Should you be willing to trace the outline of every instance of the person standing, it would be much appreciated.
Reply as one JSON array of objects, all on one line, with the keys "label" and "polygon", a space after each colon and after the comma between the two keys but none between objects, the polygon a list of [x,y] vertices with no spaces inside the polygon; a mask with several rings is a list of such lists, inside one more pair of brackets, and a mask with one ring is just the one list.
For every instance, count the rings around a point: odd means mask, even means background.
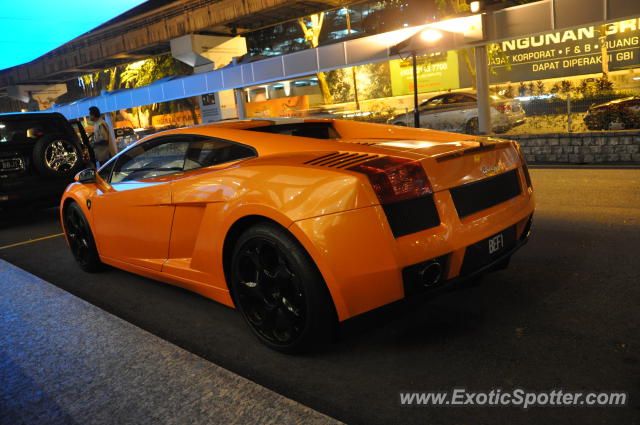
[{"label": "person standing", "polygon": [[92,105],[89,109],[89,115],[90,119],[93,123],[94,128],[93,133],[93,146],[96,159],[100,164],[104,164],[108,160],[117,153],[117,148],[115,142],[111,136],[111,132],[98,107]]}]

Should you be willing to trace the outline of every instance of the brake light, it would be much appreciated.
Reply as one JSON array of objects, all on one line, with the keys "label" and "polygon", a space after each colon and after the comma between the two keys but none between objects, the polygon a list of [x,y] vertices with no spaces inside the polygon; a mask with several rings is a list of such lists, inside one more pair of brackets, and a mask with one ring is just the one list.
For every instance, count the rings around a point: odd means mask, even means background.
[{"label": "brake light", "polygon": [[426,174],[422,166],[419,162],[407,159],[394,157],[382,157],[359,164],[349,168],[349,170],[359,172],[367,175],[378,198],[381,204],[396,202],[421,197],[433,193],[433,190]]},{"label": "brake light", "polygon": [[504,113],[508,111],[511,111],[511,105],[509,104],[498,104],[494,106],[499,112]]}]

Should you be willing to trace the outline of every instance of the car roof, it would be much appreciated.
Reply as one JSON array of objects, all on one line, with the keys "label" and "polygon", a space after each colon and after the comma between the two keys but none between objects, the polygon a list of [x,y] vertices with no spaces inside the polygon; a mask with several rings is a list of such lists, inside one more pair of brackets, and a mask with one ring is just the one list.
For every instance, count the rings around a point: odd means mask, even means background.
[{"label": "car roof", "polygon": [[18,112],[4,113],[0,113],[0,118],[28,118],[26,117],[33,118],[61,118],[65,120],[67,119],[60,112],[42,111],[30,111],[28,112]]}]

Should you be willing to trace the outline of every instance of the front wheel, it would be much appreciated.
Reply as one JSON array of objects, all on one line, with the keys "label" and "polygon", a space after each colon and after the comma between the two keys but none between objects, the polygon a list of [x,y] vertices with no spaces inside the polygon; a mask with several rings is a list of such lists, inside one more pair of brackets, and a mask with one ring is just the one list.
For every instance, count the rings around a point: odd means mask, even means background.
[{"label": "front wheel", "polygon": [[479,126],[478,119],[479,118],[476,117],[472,118],[466,123],[465,128],[465,133],[467,134],[474,135],[478,135],[479,133]]},{"label": "front wheel", "polygon": [[71,250],[74,257],[80,268],[87,272],[97,272],[102,266],[91,229],[81,208],[77,203],[73,202],[64,209],[64,230]]},{"label": "front wheel", "polygon": [[36,143],[33,150],[33,164],[40,174],[45,176],[56,177],[71,176],[79,171],[82,167],[82,154],[76,145],[61,135],[57,134],[53,134],[41,137]]},{"label": "front wheel", "polygon": [[328,340],[336,321],[331,299],[322,277],[304,248],[285,230],[274,224],[268,223],[261,223],[250,228],[241,235],[234,248],[231,269],[231,285],[235,303],[254,334],[265,344],[271,348],[286,353],[299,352],[319,343]]}]

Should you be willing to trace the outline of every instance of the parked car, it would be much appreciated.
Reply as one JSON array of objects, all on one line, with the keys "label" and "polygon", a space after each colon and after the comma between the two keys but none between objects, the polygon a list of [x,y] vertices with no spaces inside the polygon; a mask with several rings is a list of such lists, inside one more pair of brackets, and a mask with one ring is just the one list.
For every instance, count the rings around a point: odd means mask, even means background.
[{"label": "parked car", "polygon": [[[419,105],[420,117],[420,126],[424,128],[473,134],[478,134],[478,121],[477,98],[475,94],[464,92],[458,92],[439,95],[426,100]],[[519,101],[491,94],[491,118],[493,130],[498,133],[506,131],[525,122],[525,112]],[[414,120],[414,111],[394,116],[388,123],[398,125],[413,126]]]},{"label": "parked car", "polygon": [[104,263],[189,289],[226,305],[238,308],[256,337],[273,349],[291,353],[327,339],[336,323],[381,306],[425,292],[447,283],[508,265],[508,260],[528,239],[534,207],[532,188],[525,161],[516,142],[388,125],[339,120],[285,120],[281,122],[261,120],[224,122],[173,130],[152,135],[116,155],[98,171],[82,170],[61,199],[61,221],[71,251],[82,270],[95,271]]},{"label": "parked car", "polygon": [[584,118],[584,122],[589,130],[616,130],[640,128],[640,96],[633,96],[614,100],[600,104],[591,106]]},{"label": "parked car", "polygon": [[136,142],[138,138],[133,128],[129,127],[119,127],[114,129],[116,143],[118,150],[122,150],[132,144]]},{"label": "parked car", "polygon": [[138,128],[134,129],[135,135],[136,135],[136,139],[139,140],[149,135],[151,135],[159,131],[159,130],[156,129],[152,127],[148,128]]},{"label": "parked car", "polygon": [[82,125],[78,121],[70,122],[60,113],[35,112],[31,113],[22,113],[0,114],[0,209],[21,205],[41,205],[45,206],[56,205],[65,189],[78,171],[93,166],[91,149]]}]

